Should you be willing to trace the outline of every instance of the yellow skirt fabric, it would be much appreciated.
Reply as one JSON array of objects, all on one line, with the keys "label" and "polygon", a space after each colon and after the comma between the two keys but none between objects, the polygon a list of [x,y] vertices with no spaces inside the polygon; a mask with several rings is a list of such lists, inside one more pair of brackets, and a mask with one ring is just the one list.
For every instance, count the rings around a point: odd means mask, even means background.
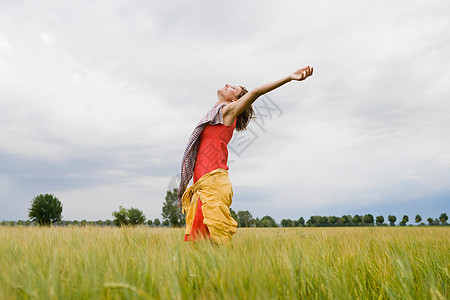
[{"label": "yellow skirt fabric", "polygon": [[204,175],[193,185],[188,188],[184,193],[182,197],[182,210],[186,215],[186,227],[185,234],[190,234],[195,214],[197,201],[199,197],[202,203],[203,222],[208,228],[212,240],[218,244],[225,244],[230,242],[232,235],[236,233],[237,223],[231,216],[229,208],[232,203],[233,192],[231,183],[227,172],[229,171],[219,168]]}]

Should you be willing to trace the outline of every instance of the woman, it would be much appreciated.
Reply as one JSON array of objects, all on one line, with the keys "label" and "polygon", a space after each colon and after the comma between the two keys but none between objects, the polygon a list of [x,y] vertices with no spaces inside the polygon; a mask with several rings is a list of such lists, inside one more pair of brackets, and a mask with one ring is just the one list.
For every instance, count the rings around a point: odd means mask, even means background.
[{"label": "woman", "polygon": [[[232,202],[233,191],[228,175],[227,159],[228,155],[227,146],[232,137],[234,129],[239,131],[245,130],[254,114],[252,103],[259,97],[293,80],[301,81],[312,75],[314,69],[308,66],[278,80],[261,86],[248,92],[244,87],[226,85],[217,91],[218,100],[215,105],[197,125],[191,136],[183,156],[181,172],[181,180],[178,192],[179,204],[182,205],[182,210],[186,215],[185,241],[193,241],[204,238],[209,239],[218,244],[228,243],[236,231],[237,223],[231,216],[229,208]],[[186,188],[193,175],[195,183],[187,189]]]}]

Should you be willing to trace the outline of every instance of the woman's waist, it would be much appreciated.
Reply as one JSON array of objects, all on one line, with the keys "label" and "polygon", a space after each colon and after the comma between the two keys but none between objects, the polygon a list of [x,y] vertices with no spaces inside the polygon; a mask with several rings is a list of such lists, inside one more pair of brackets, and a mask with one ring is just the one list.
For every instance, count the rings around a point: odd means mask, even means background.
[{"label": "woman's waist", "polygon": [[228,192],[232,189],[230,180],[228,174],[228,170],[224,168],[216,168],[207,173],[202,175],[197,182],[193,184],[190,188],[193,193],[197,192],[204,193],[206,192],[207,194],[211,193],[213,194],[219,191],[225,192],[224,191]]},{"label": "woman's waist", "polygon": [[204,175],[217,169],[220,169],[229,170],[229,168],[226,161],[219,161],[213,160],[215,161],[201,160],[197,160],[195,166],[193,177],[194,183],[195,183]]}]

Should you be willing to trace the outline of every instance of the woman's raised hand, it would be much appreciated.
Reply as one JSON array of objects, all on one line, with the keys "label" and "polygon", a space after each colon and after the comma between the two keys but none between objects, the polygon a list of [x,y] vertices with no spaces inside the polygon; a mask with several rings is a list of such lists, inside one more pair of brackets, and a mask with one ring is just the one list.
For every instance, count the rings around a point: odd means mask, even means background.
[{"label": "woman's raised hand", "polygon": [[290,76],[291,79],[294,80],[300,81],[305,80],[305,79],[313,74],[313,67],[307,66],[308,67],[302,68],[292,73]]}]

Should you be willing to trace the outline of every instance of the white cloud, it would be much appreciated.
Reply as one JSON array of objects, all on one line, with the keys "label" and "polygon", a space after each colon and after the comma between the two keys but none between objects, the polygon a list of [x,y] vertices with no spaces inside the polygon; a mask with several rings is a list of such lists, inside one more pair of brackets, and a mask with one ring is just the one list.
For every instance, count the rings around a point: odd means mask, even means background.
[{"label": "white cloud", "polygon": [[11,51],[12,47],[6,38],[2,35],[0,35],[0,49],[4,51],[9,52]]},{"label": "white cloud", "polygon": [[160,177],[142,176],[144,177],[132,177],[123,182],[118,183],[114,185],[98,185],[90,187],[57,191],[58,198],[64,203],[64,219],[72,220],[74,219],[99,220],[112,219],[112,212],[117,211],[120,205],[128,208],[133,207],[141,209],[146,217],[151,219],[160,218],[162,203],[160,199],[165,197],[165,190],[160,187],[165,184],[169,178]]}]

